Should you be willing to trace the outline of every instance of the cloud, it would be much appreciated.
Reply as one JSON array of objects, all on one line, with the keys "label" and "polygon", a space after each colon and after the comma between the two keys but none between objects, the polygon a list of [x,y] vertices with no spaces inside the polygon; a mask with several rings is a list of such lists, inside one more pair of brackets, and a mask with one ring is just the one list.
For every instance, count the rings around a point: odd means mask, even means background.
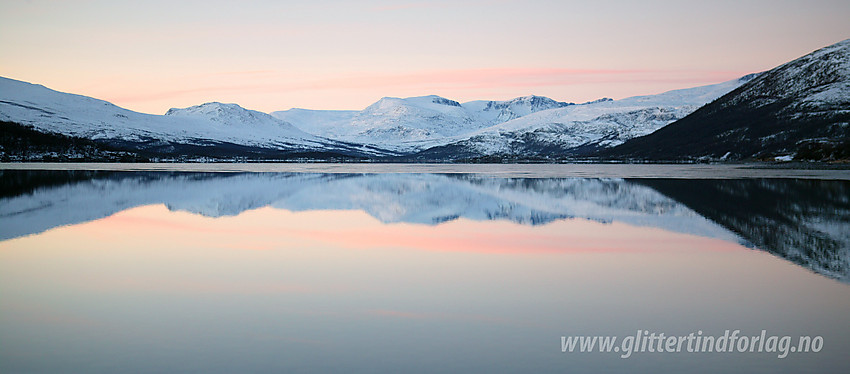
[{"label": "cloud", "polygon": [[282,94],[309,91],[361,91],[366,90],[388,92],[400,90],[417,91],[427,94],[443,90],[494,90],[515,89],[522,92],[528,92],[539,87],[563,87],[576,85],[661,83],[706,84],[724,81],[743,75],[748,72],[686,70],[678,71],[609,69],[536,68],[501,67],[497,68],[432,70],[404,72],[356,72],[327,77],[295,77],[267,70],[253,71],[212,73],[186,78],[176,84],[176,88],[166,90],[150,87],[146,89],[136,86],[132,93],[112,95],[106,99],[121,103],[134,103],[177,98],[202,94],[211,98],[227,95],[231,97],[246,94]]}]

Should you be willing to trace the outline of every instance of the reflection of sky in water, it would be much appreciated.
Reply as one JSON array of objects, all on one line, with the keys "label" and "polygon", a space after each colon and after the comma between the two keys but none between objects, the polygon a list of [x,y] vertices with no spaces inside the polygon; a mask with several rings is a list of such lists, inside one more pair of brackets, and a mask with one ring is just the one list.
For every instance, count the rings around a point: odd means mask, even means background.
[{"label": "reflection of sky in water", "polygon": [[[763,252],[751,250],[730,241],[617,222],[605,223],[582,219],[557,220],[538,226],[518,224],[508,220],[478,221],[462,218],[436,225],[382,222],[361,211],[320,210],[295,212],[265,207],[218,219],[166,209],[161,205],[146,205],[97,220],[0,242],[0,370],[69,372],[174,371],[226,372],[261,371],[432,372],[436,371],[553,372],[656,372],[660,371],[745,372],[835,372],[848,366],[845,349],[850,348],[850,287]],[[781,361],[770,354],[640,354],[624,361],[614,354],[564,354],[559,351],[561,335],[632,335],[638,328],[683,335],[700,329],[716,335],[730,328],[756,335],[762,328],[779,335],[824,335],[823,352],[793,355]]]},{"label": "reflection of sky in water", "polygon": [[[611,179],[588,178],[506,178],[474,174],[216,173],[41,171],[4,171],[0,193],[0,240],[38,233],[58,226],[81,223],[108,216],[125,209],[152,204],[165,204],[171,211],[184,211],[211,217],[235,216],[249,210],[271,207],[292,211],[337,210],[362,211],[382,222],[434,225],[459,219],[514,222],[526,225],[541,225],[566,218],[581,218],[602,222],[615,222],[725,240],[765,250],[819,273],[849,282],[850,275],[850,182],[843,180],[759,179]],[[505,240],[489,234],[488,250],[495,250]],[[362,231],[338,235],[370,235]],[[444,245],[460,245],[458,239]]]},{"label": "reflection of sky in water", "polygon": [[268,206],[294,211],[323,210],[361,210],[382,221],[434,224],[462,217],[475,220],[507,220],[527,224],[541,224],[568,217],[580,217],[609,222],[613,220],[715,237],[734,238],[732,234],[651,188],[618,179],[516,179],[492,178],[470,175],[408,174],[296,174],[278,173],[218,174],[117,173],[37,191],[32,194],[9,199],[0,209],[0,214],[15,218],[0,231],[0,237],[7,238],[36,232],[56,226],[104,217],[121,210],[140,205],[164,203],[172,210],[186,211],[212,217],[235,215],[247,210]]}]

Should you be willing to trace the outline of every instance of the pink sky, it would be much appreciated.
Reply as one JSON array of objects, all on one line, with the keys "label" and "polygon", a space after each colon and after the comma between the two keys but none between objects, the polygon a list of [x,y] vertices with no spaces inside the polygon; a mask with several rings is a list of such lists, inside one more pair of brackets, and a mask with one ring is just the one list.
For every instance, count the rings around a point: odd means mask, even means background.
[{"label": "pink sky", "polygon": [[361,109],[384,96],[404,97],[436,94],[462,102],[477,99],[505,99],[532,94],[543,95],[564,101],[580,102],[605,97],[620,98],[719,82],[771,68],[813,50],[850,37],[850,3],[843,1],[667,1],[663,0],[591,2],[551,1],[281,1],[72,1],[54,1],[0,2],[0,76],[46,85],[57,90],[96,97],[133,110],[160,114],[172,107],[184,107],[210,101],[235,102],[247,108],[268,112],[296,107],[318,109]]}]

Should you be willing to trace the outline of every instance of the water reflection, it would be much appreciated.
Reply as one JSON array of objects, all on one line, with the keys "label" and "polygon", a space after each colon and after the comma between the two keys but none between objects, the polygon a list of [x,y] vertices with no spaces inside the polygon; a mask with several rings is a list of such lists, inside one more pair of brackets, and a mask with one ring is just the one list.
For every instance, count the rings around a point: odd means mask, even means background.
[{"label": "water reflection", "polygon": [[[587,372],[746,372],[750,373],[845,372],[850,341],[850,287],[743,244],[774,251],[829,276],[846,279],[847,183],[781,180],[534,179],[500,178],[466,174],[337,174],[85,172],[4,172],[0,220],[0,372],[366,372]],[[561,354],[561,335],[628,335],[639,329],[683,335],[699,330],[721,336],[724,329],[741,329],[744,334],[823,335],[824,351],[778,359],[773,353],[637,354],[626,360],[609,353]],[[771,232],[793,239],[769,240]]]},{"label": "water reflection", "polygon": [[850,184],[846,181],[833,181],[778,179],[713,180],[651,180],[635,180],[639,184],[650,187],[693,209],[701,215],[720,224],[744,238],[757,247],[765,249],[788,260],[819,272],[846,281],[850,281],[848,268],[850,255]]},{"label": "water reflection", "polygon": [[292,211],[333,210],[357,210],[365,212],[385,223],[401,222],[432,225],[461,218],[476,220],[506,220],[522,224],[537,225],[569,218],[581,218],[604,222],[619,222],[726,240],[765,250],[820,273],[847,282],[850,278],[850,182],[783,179],[748,179],[738,180],[538,178],[501,178],[462,174],[332,174],[310,173],[192,173],[170,172],[46,171],[2,171],[0,218],[5,222],[0,231],[0,239],[8,239],[40,232],[59,226],[95,220],[132,207],[164,203],[171,211],[185,211],[210,217],[232,216],[265,206]]}]

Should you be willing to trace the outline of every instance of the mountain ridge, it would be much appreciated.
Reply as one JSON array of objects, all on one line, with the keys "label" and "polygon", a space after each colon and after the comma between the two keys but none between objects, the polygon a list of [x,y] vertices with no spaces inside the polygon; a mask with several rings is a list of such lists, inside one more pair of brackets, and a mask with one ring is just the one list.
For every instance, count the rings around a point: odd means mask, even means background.
[{"label": "mountain ridge", "polygon": [[680,120],[647,136],[636,138],[608,152],[603,153],[603,157],[623,159],[686,160],[793,159],[833,159],[850,158],[850,38],[838,43],[822,48],[772,69]]},{"label": "mountain ridge", "polygon": [[[105,101],[85,96],[56,91],[41,85],[0,77],[0,121],[13,122],[43,132],[90,139],[109,145],[131,150],[166,155],[182,153],[226,156],[243,155],[256,156],[312,152],[326,152],[330,154],[362,156],[388,153],[378,149],[349,144],[308,134],[264,113],[249,110],[235,104],[209,103],[187,108],[170,110],[166,115],[144,114],[125,109]],[[250,131],[244,131],[246,126],[250,127]]]},{"label": "mountain ridge", "polygon": [[615,146],[634,137],[648,134],[685,116],[710,101],[752,79],[756,74],[749,74],[737,79],[717,84],[669,91],[654,95],[635,96],[618,100],[603,100],[540,111],[470,133],[468,137],[434,147],[411,157],[421,160],[436,160],[449,158],[468,159],[487,157],[511,158],[536,157],[544,159],[559,159],[569,156],[588,156],[603,148]]},{"label": "mountain ridge", "polygon": [[[172,108],[163,115],[137,113],[98,99],[60,92],[38,85],[0,77],[0,121],[24,126],[15,141],[23,145],[29,130],[91,140],[119,151],[144,152],[158,158],[178,157],[235,160],[334,160],[420,162],[474,162],[600,160],[633,161],[788,160],[831,160],[850,159],[850,38],[767,71],[716,84],[614,100],[602,99],[580,104],[531,95],[501,101],[480,100],[463,103],[436,95],[402,98],[384,97],[360,111],[324,111],[301,109],[263,113],[232,104],[213,102],[182,108]],[[7,152],[0,149],[0,158],[9,159]]]}]

